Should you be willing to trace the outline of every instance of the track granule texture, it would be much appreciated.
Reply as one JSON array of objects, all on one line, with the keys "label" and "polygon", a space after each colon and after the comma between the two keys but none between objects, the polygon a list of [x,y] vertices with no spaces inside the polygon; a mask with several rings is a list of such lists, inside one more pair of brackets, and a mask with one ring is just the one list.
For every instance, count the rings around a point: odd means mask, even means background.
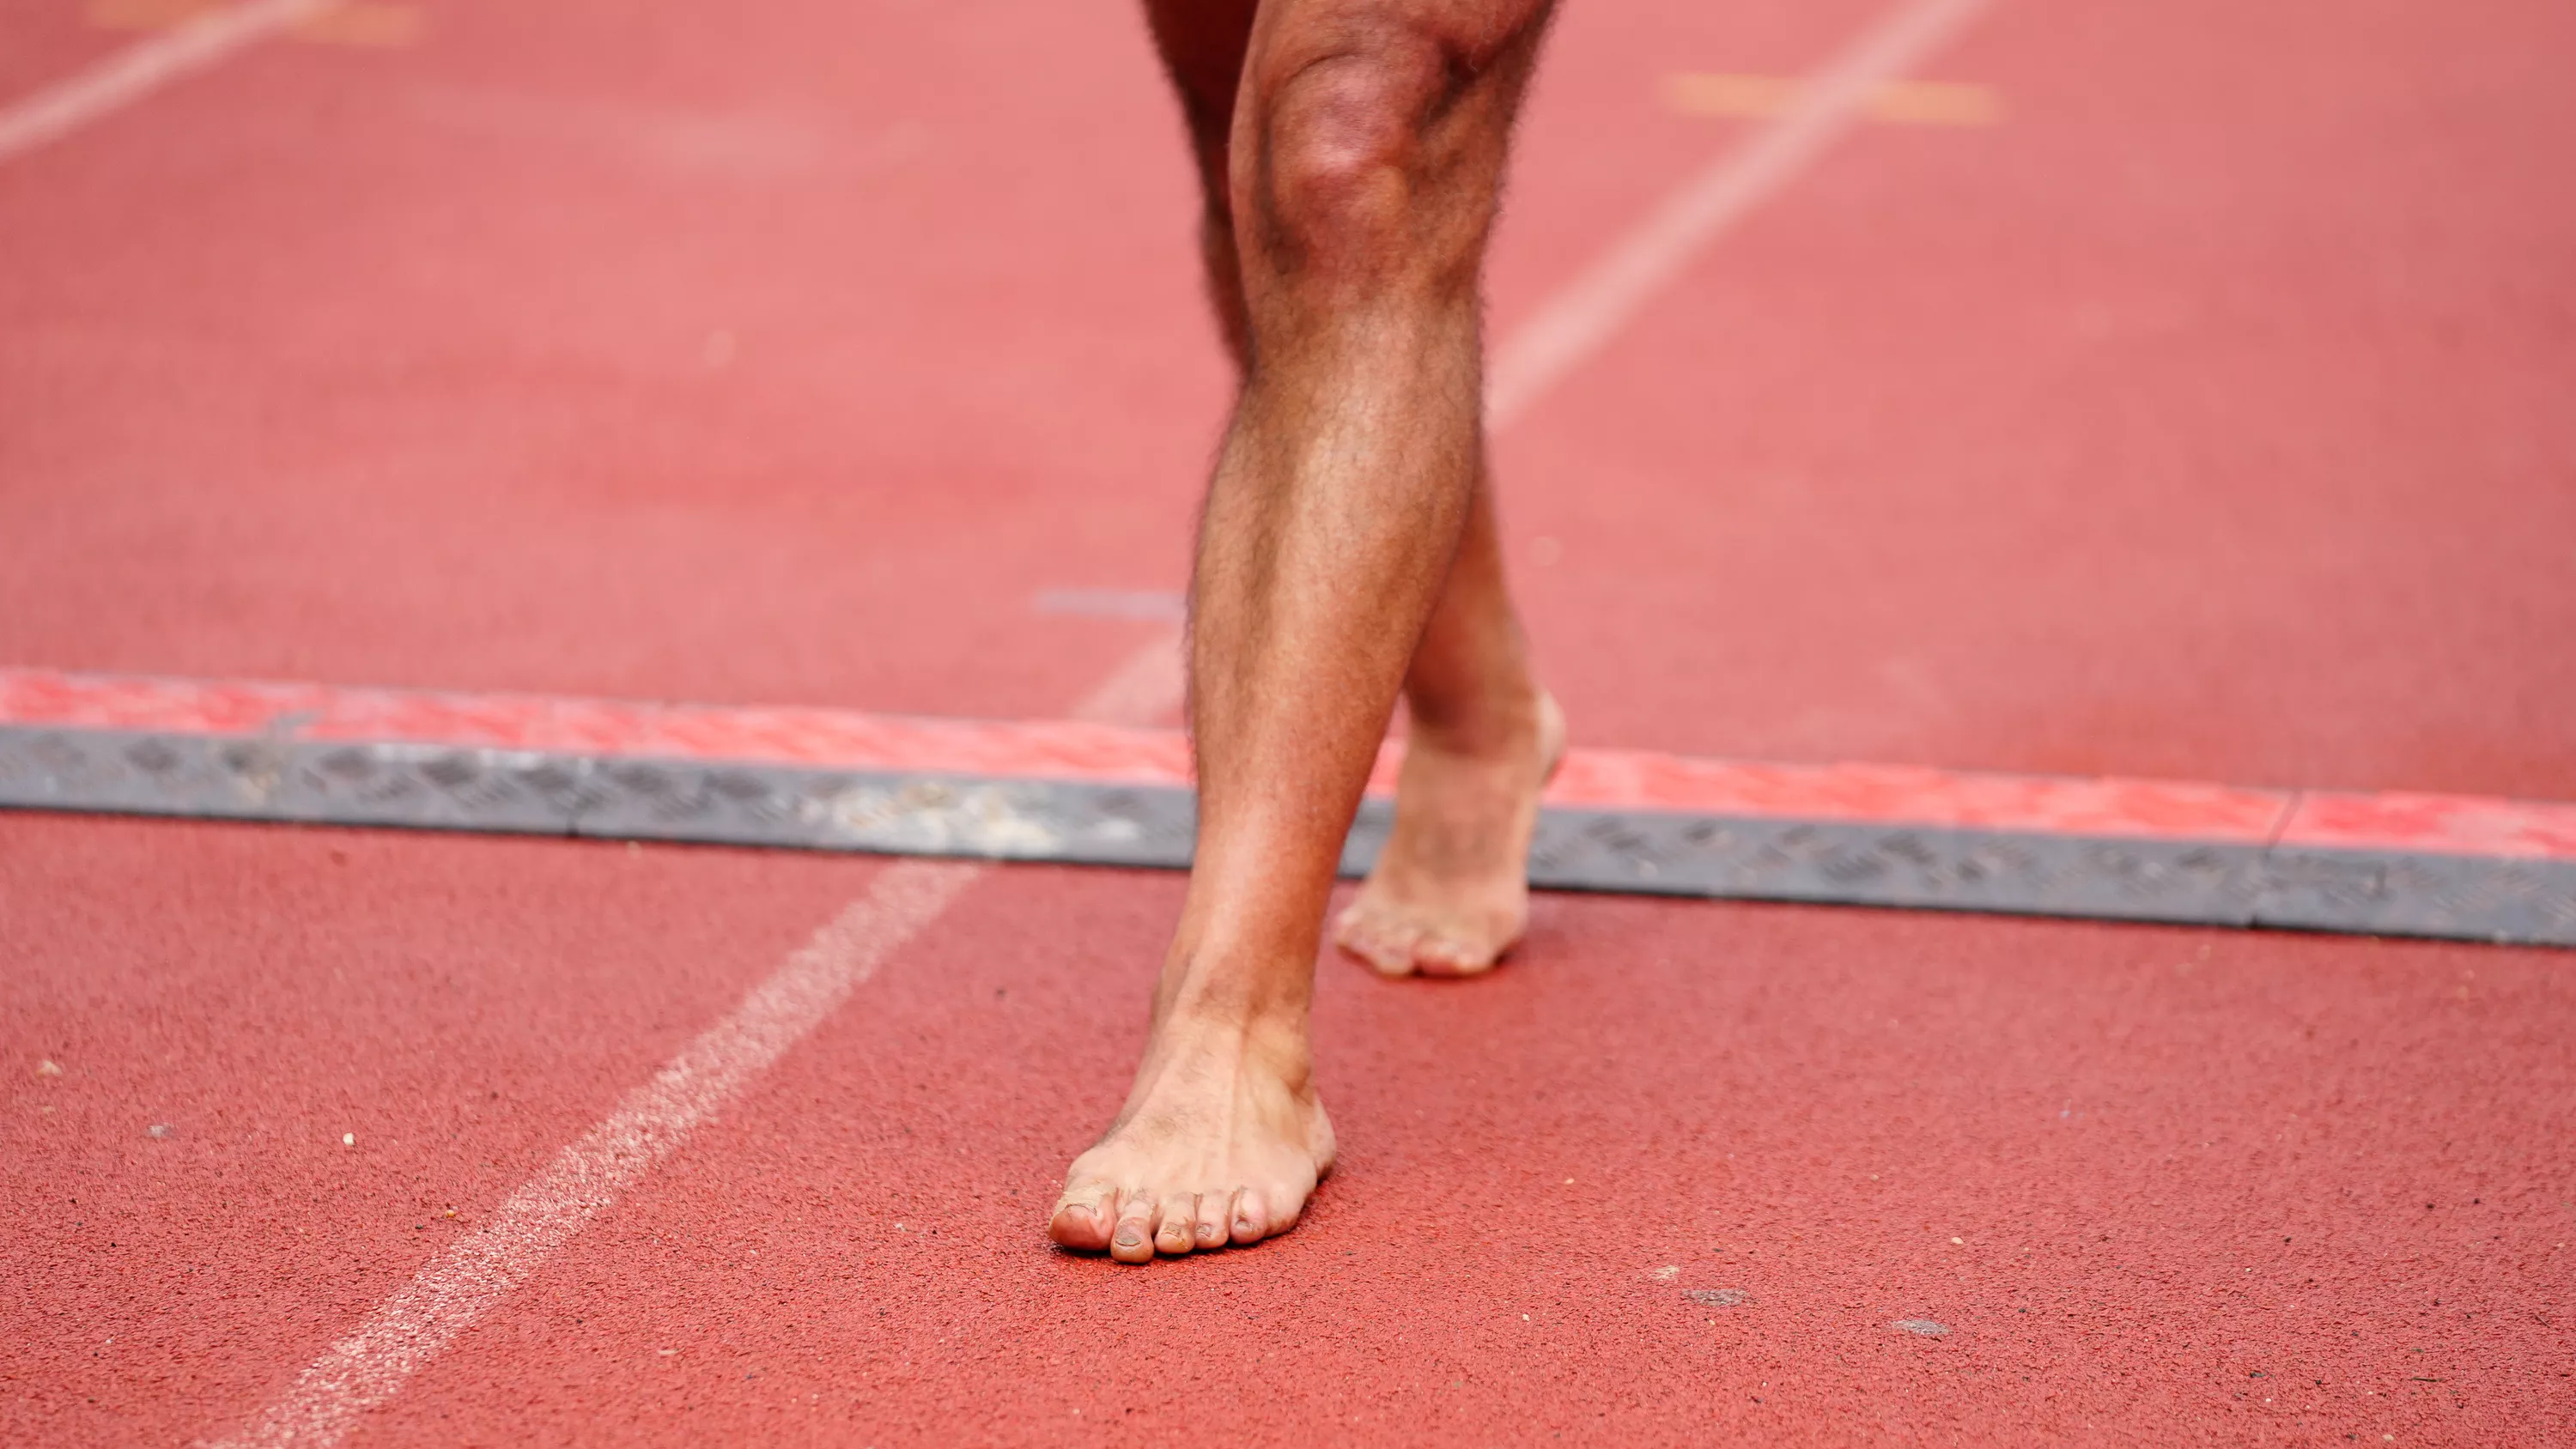
[{"label": "track granule texture", "polygon": [[[1298,1232],[1257,1249],[1133,1272],[1042,1246],[1056,1176],[1119,1100],[1179,882],[1152,872],[1002,866],[377,1412],[349,1443],[1980,1443],[2552,1445],[2575,1441],[2576,987],[2565,952],[1802,907],[1543,896],[1522,958],[1463,988],[1323,966],[1320,1071],[1347,1153]],[[0,667],[1053,719],[1168,624],[1043,612],[1049,590],[1176,590],[1226,377],[1197,295],[1189,167],[1138,20],[1119,2],[420,4],[405,44],[280,38],[0,168]],[[2072,7],[1998,0],[1920,78],[1988,89],[1992,126],[1862,125],[1495,440],[1509,550],[1544,665],[1584,743],[1691,757],[2247,782],[2268,789],[2576,799],[2570,299],[2576,250],[2576,12],[2518,0],[2439,10],[2387,0]],[[17,814],[0,817],[0,1440],[180,1444],[229,1435],[878,879],[860,857]],[[1752,123],[1674,110],[1673,73],[1799,76],[1887,12],[1883,3],[1568,4],[1527,124],[1492,284],[1498,337]],[[0,14],[0,98],[91,65],[127,36],[55,0]]]},{"label": "track granule texture", "polygon": [[[659,1176],[609,1211],[353,1442],[1074,1442],[1202,1438],[1212,1424],[1250,1442],[1633,1442],[1704,1438],[2332,1442],[2351,1432],[2421,1443],[2548,1443],[2575,1428],[2563,1141],[2576,1116],[2569,981],[2559,954],[1762,907],[1547,898],[1525,958],[1478,987],[1384,983],[1336,963],[1322,977],[1323,1084],[1349,1152],[1299,1232],[1263,1248],[1138,1272],[1046,1251],[1038,1231],[1060,1158],[1115,1104],[1176,881],[1021,867],[988,880]],[[66,1070],[9,1086],[23,1134],[8,1186],[20,1222],[15,1433],[163,1441],[225,1430],[448,1236],[464,1230],[800,928],[858,890],[868,866],[704,852],[52,820],[19,827],[6,883],[37,970],[12,976],[9,1012]],[[542,896],[587,930],[549,938],[507,924]],[[111,866],[139,835],[168,845],[140,878]]]}]

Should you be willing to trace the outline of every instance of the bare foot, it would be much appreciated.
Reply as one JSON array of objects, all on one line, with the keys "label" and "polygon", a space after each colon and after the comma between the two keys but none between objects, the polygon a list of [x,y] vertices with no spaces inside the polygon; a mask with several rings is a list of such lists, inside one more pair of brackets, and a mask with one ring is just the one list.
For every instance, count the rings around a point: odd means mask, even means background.
[{"label": "bare foot", "polygon": [[1335,1156],[1334,1134],[1311,1083],[1303,1024],[1277,1031],[1167,1019],[1158,1025],[1127,1104],[1101,1141],[1075,1160],[1049,1226],[1052,1240],[1068,1248],[1100,1252],[1130,1263],[1256,1242],[1291,1228]]},{"label": "bare foot", "polygon": [[1336,921],[1336,941],[1343,949],[1385,975],[1473,975],[1490,969],[1519,941],[1527,922],[1527,860],[1541,790],[1563,754],[1567,727],[1555,700],[1541,691],[1531,725],[1490,752],[1471,755],[1417,734],[1408,740],[1400,777],[1395,822],[1386,845],[1355,901]]}]

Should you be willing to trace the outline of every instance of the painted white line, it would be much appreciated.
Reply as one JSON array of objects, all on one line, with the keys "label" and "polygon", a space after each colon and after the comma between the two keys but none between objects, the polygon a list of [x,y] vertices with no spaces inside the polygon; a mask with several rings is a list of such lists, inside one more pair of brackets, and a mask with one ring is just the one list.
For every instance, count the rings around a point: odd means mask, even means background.
[{"label": "painted white line", "polygon": [[243,3],[204,13],[175,28],[120,51],[95,66],[0,109],[0,161],[27,152],[142,97],[166,83],[212,65],[271,34],[334,8],[342,0],[247,0]]},{"label": "painted white line", "polygon": [[360,1414],[396,1394],[406,1379],[522,1283],[593,1217],[644,1177],[752,1080],[841,1005],[891,954],[937,917],[984,868],[969,863],[909,860],[885,867],[868,893],[826,925],[727,1016],[703,1032],[611,1114],[503,1203],[487,1225],[450,1245],[303,1372],[291,1388],[225,1449],[332,1445]]},{"label": "painted white line", "polygon": [[1145,621],[1178,621],[1186,615],[1186,601],[1180,593],[1167,591],[1088,588],[1041,589],[1031,602],[1038,613],[1095,618]]},{"label": "painted white line", "polygon": [[[208,1449],[324,1449],[340,1440],[364,1412],[394,1396],[411,1376],[535,1272],[596,1214],[610,1206],[750,1082],[838,1008],[892,954],[937,919],[987,868],[969,861],[902,860],[884,868],[865,896],[825,926],[727,1016],[698,1036],[609,1116],[503,1203],[490,1222],[432,1259],[356,1328],[303,1370],[292,1386],[245,1431]],[[1179,693],[1178,637],[1167,634],[1161,649],[1141,652],[1076,709],[1074,717],[1111,724],[1156,724]]]},{"label": "painted white line", "polygon": [[1156,726],[1170,724],[1182,705],[1186,690],[1183,630],[1178,625],[1159,629],[1092,692],[1074,712],[1074,718],[1094,722]]},{"label": "painted white line", "polygon": [[1501,426],[1601,348],[1650,296],[1670,282],[1700,250],[1812,163],[1846,130],[1884,84],[1902,77],[1979,10],[1986,0],[1905,0],[1799,89],[1795,104],[1688,180],[1527,320],[1496,352],[1488,372],[1486,402],[1489,426]]},{"label": "painted white line", "polygon": [[[840,1006],[883,960],[936,919],[985,869],[971,863],[909,860],[886,866],[871,889],[600,1123],[503,1204],[490,1224],[453,1244],[316,1361],[247,1430],[220,1449],[321,1449],[342,1439],[360,1414],[392,1397],[409,1377],[537,1270],[585,1224],[680,1146],[689,1134]],[[1488,393],[1489,421],[1498,426],[1599,347],[1688,257],[1817,155],[1879,83],[1907,69],[1983,0],[1909,0],[1816,79],[1797,107],[1686,185],[1551,302],[1500,351]],[[1109,678],[1076,711],[1076,717],[1111,723],[1157,724],[1181,702],[1179,639],[1164,631]]]},{"label": "painted white line", "polygon": [[[1485,392],[1487,430],[1498,431],[1608,342],[1650,296],[1674,279],[1694,256],[1814,162],[1890,82],[1901,78],[1977,12],[1988,0],[1905,0],[1796,91],[1794,102],[1686,181],[1515,329],[1490,357]],[[1134,723],[1167,723],[1183,702],[1182,647],[1176,635],[1159,635],[1138,650],[1117,673],[1119,703]]]}]

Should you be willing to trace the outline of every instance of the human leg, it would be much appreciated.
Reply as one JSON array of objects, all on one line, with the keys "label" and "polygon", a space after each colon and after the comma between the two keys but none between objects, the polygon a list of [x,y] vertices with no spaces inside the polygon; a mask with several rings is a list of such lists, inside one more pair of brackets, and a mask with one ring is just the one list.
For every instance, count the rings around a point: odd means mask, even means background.
[{"label": "human leg", "polygon": [[1156,992],[1152,1040],[1126,1105],[1102,1141],[1076,1161],[1051,1229],[1059,1241],[1132,1260],[1258,1238],[1291,1225],[1332,1156],[1332,1132],[1312,1088],[1306,1021],[1323,908],[1358,794],[1473,520],[1482,465],[1477,283],[1510,128],[1547,13],[1547,0],[1264,0],[1253,17],[1226,149],[1227,203],[1242,289],[1244,388],[1208,495],[1193,592],[1191,713],[1201,780],[1199,848],[1183,913]]},{"label": "human leg", "polygon": [[1450,576],[1408,671],[1404,692],[1410,723],[1392,831],[1360,893],[1334,924],[1336,944],[1384,974],[1471,975],[1490,969],[1519,940],[1527,921],[1527,857],[1536,822],[1539,793],[1565,747],[1562,713],[1532,678],[1522,634],[1505,586],[1490,487],[1480,477]]},{"label": "human leg", "polygon": [[[1335,938],[1343,948],[1386,974],[1472,974],[1491,967],[1518,940],[1527,918],[1526,856],[1535,822],[1537,791],[1563,749],[1563,718],[1535,684],[1505,582],[1491,487],[1480,452],[1475,491],[1455,560],[1408,672],[1404,691],[1411,729],[1394,830],[1358,897],[1336,922]],[[1228,159],[1235,101],[1256,8],[1254,0],[1148,0],[1149,20],[1182,106],[1202,184],[1202,252],[1212,309],[1237,365],[1248,363],[1249,324],[1231,206]]]},{"label": "human leg", "polygon": [[1239,371],[1248,366],[1249,326],[1240,261],[1234,235],[1229,159],[1234,110],[1259,0],[1144,0],[1149,26],[1182,110],[1198,174],[1202,205],[1199,234],[1206,287],[1224,342]]}]

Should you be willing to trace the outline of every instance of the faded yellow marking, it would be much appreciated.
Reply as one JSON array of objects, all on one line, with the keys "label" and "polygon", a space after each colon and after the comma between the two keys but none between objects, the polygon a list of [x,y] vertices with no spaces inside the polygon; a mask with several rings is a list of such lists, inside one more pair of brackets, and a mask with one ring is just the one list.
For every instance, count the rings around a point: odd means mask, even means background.
[{"label": "faded yellow marking", "polygon": [[90,0],[86,16],[93,26],[114,29],[160,29],[173,28],[215,7],[204,0]]},{"label": "faded yellow marking", "polygon": [[[352,0],[323,11],[287,29],[292,38],[315,43],[372,48],[398,48],[418,43],[426,19],[420,9],[409,5]],[[86,17],[94,27],[122,30],[159,30],[175,28],[200,16],[225,8],[223,0],[87,0]]]},{"label": "faded yellow marking", "polygon": [[295,38],[321,43],[363,47],[392,48],[412,45],[420,39],[425,17],[419,9],[407,5],[372,3],[348,3],[325,10],[293,28]]},{"label": "faded yellow marking", "polygon": [[[2002,99],[1989,87],[1972,84],[1898,80],[1880,85],[1864,104],[1863,111],[1873,119],[1898,124],[1965,126],[1993,125],[2003,119]],[[1691,115],[1760,119],[1782,114],[1796,104],[1804,82],[1788,77],[1725,73],[1674,75],[1665,84],[1665,99],[1674,110]]]}]

